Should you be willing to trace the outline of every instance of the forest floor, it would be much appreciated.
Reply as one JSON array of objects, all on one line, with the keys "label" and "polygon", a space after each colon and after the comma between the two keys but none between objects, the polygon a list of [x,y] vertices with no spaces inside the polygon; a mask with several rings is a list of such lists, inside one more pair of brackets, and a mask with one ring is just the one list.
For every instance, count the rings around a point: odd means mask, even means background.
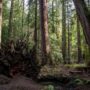
[{"label": "forest floor", "polygon": [[[3,83],[0,85],[0,90],[41,90],[41,85],[35,82],[31,79],[21,75],[18,75],[14,77],[13,79],[9,79],[4,76],[0,76],[1,78],[3,78],[5,81],[7,81],[7,85],[6,82],[3,81]],[[7,80],[8,80],[8,81]]]},{"label": "forest floor", "polygon": [[[20,42],[14,47],[14,51],[12,45],[8,47],[8,45],[1,50],[0,53],[0,90],[90,90],[90,67],[87,67],[79,64],[79,66],[75,65],[59,65],[61,64],[57,65],[50,66],[52,65],[46,65],[42,67],[37,66],[37,65],[35,61],[34,53],[34,49],[32,49],[28,52],[25,53],[26,49],[25,43],[21,42]],[[11,76],[13,78],[7,78]],[[35,79],[31,79],[31,77],[33,78]],[[76,67],[73,67],[74,66]],[[4,75],[1,75],[2,74]],[[30,78],[27,78],[28,77]]]},{"label": "forest floor", "polygon": [[[31,79],[21,75],[18,75],[16,76],[6,84],[4,84],[0,85],[0,90],[90,90],[90,86],[88,85],[83,85],[85,86],[82,85],[77,86],[79,87],[74,88],[64,87],[66,86],[55,85],[49,84],[43,85],[36,82]],[[0,77],[5,78],[7,77],[1,76]]]},{"label": "forest floor", "polygon": [[88,66],[82,65],[82,64],[78,66],[78,64],[75,65],[77,66],[72,65],[74,66],[68,65],[61,65],[51,66],[47,65],[41,68],[41,70],[39,76],[43,77],[44,76],[49,76],[47,75],[52,76],[61,77],[59,76],[66,77],[73,77],[71,76],[75,77],[79,77],[84,78],[86,77],[87,80],[87,77],[89,81],[90,79],[90,67]]},{"label": "forest floor", "polygon": [[[40,73],[38,77],[39,79],[39,81],[37,82],[31,79],[19,74],[15,76],[11,79],[12,78],[7,78],[6,76],[0,75],[0,90],[90,90],[90,76],[86,74],[81,74],[81,72],[79,72],[71,68],[70,69],[61,65],[62,66],[57,66],[53,67],[49,66],[45,66],[42,68]],[[69,71],[70,72],[72,72],[70,73],[74,75],[70,75]],[[63,77],[65,78],[62,78]]]}]

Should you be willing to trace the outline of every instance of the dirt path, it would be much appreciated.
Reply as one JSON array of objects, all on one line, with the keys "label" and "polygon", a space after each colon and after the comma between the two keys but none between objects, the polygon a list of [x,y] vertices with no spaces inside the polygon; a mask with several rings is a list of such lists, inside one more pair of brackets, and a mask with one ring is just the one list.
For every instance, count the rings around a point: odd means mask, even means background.
[{"label": "dirt path", "polygon": [[0,85],[0,90],[40,90],[41,88],[42,87],[31,79],[27,78],[23,76],[15,76],[17,77],[13,77],[15,78],[11,80],[9,84],[4,85]]}]

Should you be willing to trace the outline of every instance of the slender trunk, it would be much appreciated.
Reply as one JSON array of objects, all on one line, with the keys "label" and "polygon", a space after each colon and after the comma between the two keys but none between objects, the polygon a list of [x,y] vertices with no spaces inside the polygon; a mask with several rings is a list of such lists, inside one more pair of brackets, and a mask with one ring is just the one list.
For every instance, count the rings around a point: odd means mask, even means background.
[{"label": "slender trunk", "polygon": [[69,19],[68,22],[68,27],[67,25],[68,33],[68,63],[70,63],[70,36],[71,38],[70,33],[70,28]]},{"label": "slender trunk", "polygon": [[71,44],[70,37],[71,39],[70,28],[70,17],[69,12],[70,14],[70,9],[68,4],[70,3],[67,1],[67,34],[68,38],[66,39],[68,39],[67,52],[67,61],[68,59],[67,63],[70,63],[70,51],[71,47],[70,49],[71,45],[70,42]]},{"label": "slender trunk", "polygon": [[30,4],[31,6],[30,0],[28,2],[28,8],[27,21],[28,26],[27,35],[27,45],[29,41],[29,37],[30,33],[29,34],[30,30],[29,32],[30,28]]},{"label": "slender trunk", "polygon": [[65,0],[63,0],[62,3],[62,53],[64,64],[66,63],[66,11]]},{"label": "slender trunk", "polygon": [[14,0],[11,0],[11,6],[10,11],[9,22],[8,35],[9,39],[12,39],[13,37],[13,12]]},{"label": "slender trunk", "polygon": [[24,30],[24,11],[25,7],[24,9],[25,4],[24,6],[25,0],[22,0],[22,33],[21,31],[22,35],[23,38]]},{"label": "slender trunk", "polygon": [[35,57],[36,59],[37,47],[37,0],[35,2],[35,24],[34,37],[34,42],[35,44],[34,45],[35,53]]},{"label": "slender trunk", "polygon": [[1,42],[2,36],[1,37],[2,32],[2,0],[0,0],[0,50],[1,48],[1,43],[2,41]]},{"label": "slender trunk", "polygon": [[42,49],[42,53],[43,57],[42,55],[43,58],[42,61],[43,59],[42,64],[43,65],[47,64],[48,60],[48,56],[50,53],[49,39],[48,32],[48,9],[47,0],[39,0],[40,6],[40,22],[41,36],[41,43]]},{"label": "slender trunk", "polygon": [[55,30],[54,21],[54,0],[52,2],[52,23],[53,21],[52,26],[52,31],[54,34]]},{"label": "slender trunk", "polygon": [[81,48],[81,42],[80,29],[80,24],[78,18],[77,19],[77,40],[78,52],[78,63],[81,63],[82,59]]}]

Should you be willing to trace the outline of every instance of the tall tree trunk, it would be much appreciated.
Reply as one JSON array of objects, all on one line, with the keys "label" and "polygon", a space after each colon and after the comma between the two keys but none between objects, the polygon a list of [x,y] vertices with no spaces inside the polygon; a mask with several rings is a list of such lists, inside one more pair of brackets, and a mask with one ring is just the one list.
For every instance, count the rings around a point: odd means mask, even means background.
[{"label": "tall tree trunk", "polygon": [[78,18],[77,19],[77,40],[78,52],[78,63],[81,63],[82,59],[81,46],[81,42],[80,29],[80,24]]},{"label": "tall tree trunk", "polygon": [[68,27],[67,25],[68,33],[68,48],[67,46],[68,52],[68,56],[67,54],[68,59],[68,63],[70,63],[70,48],[71,50],[70,46],[71,48],[70,41],[70,37],[71,39],[70,32],[70,24],[68,19]]},{"label": "tall tree trunk", "polygon": [[70,26],[70,17],[71,19],[69,12],[70,14],[70,10],[71,8],[69,6],[69,1],[67,1],[67,33],[68,39],[67,37],[68,41],[67,44],[68,42],[67,49],[67,61],[68,59],[67,63],[70,64],[70,58],[71,60],[70,55],[71,55],[70,52],[71,47],[71,43],[70,39],[71,39]]},{"label": "tall tree trunk", "polygon": [[73,0],[75,5],[78,16],[83,28],[83,30],[85,37],[86,41],[90,48],[90,13],[87,8],[85,4],[84,0]]},{"label": "tall tree trunk", "polygon": [[30,6],[32,2],[30,1],[32,0],[28,0],[28,9],[27,20],[28,18],[27,22],[28,26],[27,35],[27,44],[29,41],[29,37],[30,33],[29,29],[30,31]]},{"label": "tall tree trunk", "polygon": [[34,37],[34,49],[35,51],[34,50],[35,55],[35,59],[36,59],[37,47],[37,0],[35,0],[35,24]]},{"label": "tall tree trunk", "polygon": [[22,36],[23,38],[24,30],[24,11],[25,7],[24,9],[25,5],[25,0],[22,0]]},{"label": "tall tree trunk", "polygon": [[1,48],[1,43],[2,35],[1,37],[2,31],[2,0],[0,0],[0,50]]},{"label": "tall tree trunk", "polygon": [[50,53],[49,39],[48,32],[48,7],[47,3],[48,5],[47,0],[39,0],[40,6],[40,22],[41,36],[41,40],[42,52],[43,57],[42,55],[43,58],[42,61],[43,59],[42,64],[43,65],[47,64],[48,60],[48,56]]},{"label": "tall tree trunk", "polygon": [[9,39],[12,39],[13,37],[13,12],[14,0],[11,0],[11,6],[10,11],[9,22],[8,35]]},{"label": "tall tree trunk", "polygon": [[52,23],[53,21],[52,26],[52,32],[54,33],[55,32],[55,28],[54,23],[55,25],[54,20],[54,0],[52,2]]},{"label": "tall tree trunk", "polygon": [[64,64],[66,63],[66,9],[65,2],[66,4],[65,0],[63,0],[62,3],[62,53]]}]

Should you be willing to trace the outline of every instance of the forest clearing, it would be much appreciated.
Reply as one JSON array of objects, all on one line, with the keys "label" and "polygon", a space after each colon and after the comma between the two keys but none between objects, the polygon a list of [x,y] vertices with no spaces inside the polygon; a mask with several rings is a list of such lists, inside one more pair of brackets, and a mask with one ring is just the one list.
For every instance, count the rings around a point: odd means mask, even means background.
[{"label": "forest clearing", "polygon": [[0,90],[90,90],[90,0],[0,0]]}]

